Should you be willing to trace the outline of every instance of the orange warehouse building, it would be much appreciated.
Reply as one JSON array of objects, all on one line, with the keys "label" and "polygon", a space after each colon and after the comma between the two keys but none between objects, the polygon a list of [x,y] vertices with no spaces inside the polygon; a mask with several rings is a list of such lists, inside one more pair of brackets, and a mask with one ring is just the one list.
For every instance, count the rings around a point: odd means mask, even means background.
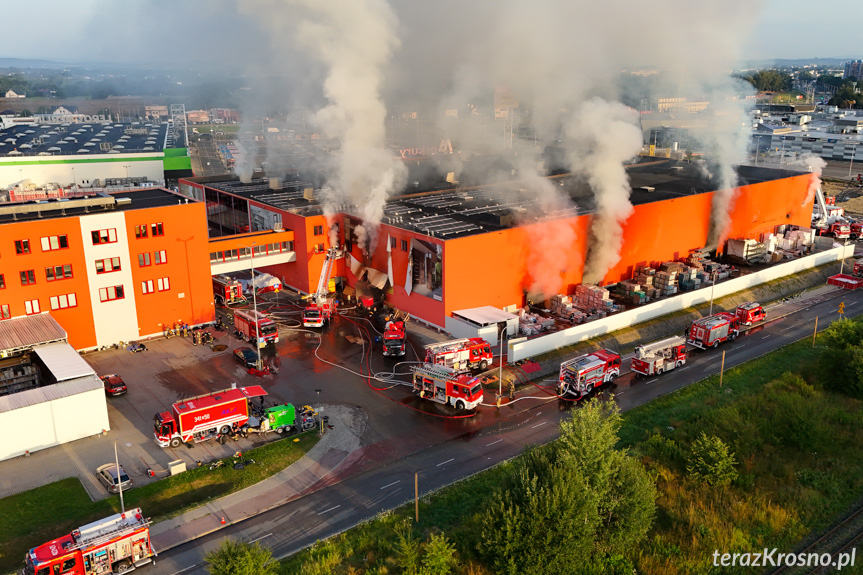
[{"label": "orange warehouse building", "polygon": [[0,205],[0,319],[49,312],[67,332],[70,344],[78,350],[140,339],[163,332],[162,324],[185,322],[191,325],[215,320],[207,253],[208,243],[204,205],[162,189],[147,189],[113,194],[97,193],[90,197],[72,200]]},{"label": "orange warehouse building", "polygon": [[[334,237],[349,253],[334,266],[333,276],[340,276],[349,287],[369,292],[375,287],[384,290],[389,304],[440,328],[453,311],[487,305],[499,307],[524,305],[527,296],[571,292],[582,280],[586,256],[591,248],[593,196],[587,185],[572,178],[559,180],[560,189],[572,199],[572,207],[537,221],[517,221],[537,201],[513,184],[485,188],[457,189],[395,197],[388,201],[371,258],[364,255],[356,244],[355,228],[362,220],[342,212],[327,222],[320,205],[300,183],[282,184],[276,191],[262,178],[245,185],[234,178],[181,180],[181,192],[207,198],[207,204],[238,210],[245,227],[257,209],[271,213],[285,229],[293,230],[297,260],[265,269],[294,288],[307,293],[316,289],[325,252]],[[633,212],[623,224],[620,260],[606,273],[601,285],[631,278],[636,267],[681,258],[706,245],[715,190],[695,166],[671,161],[652,161],[627,167],[632,187]],[[755,238],[784,224],[810,226],[812,207],[808,192],[812,176],[808,173],[741,166],[739,172],[742,186],[734,192],[726,238]],[[215,224],[211,215],[210,227],[212,235]],[[222,232],[230,233],[232,229],[223,225]]]}]

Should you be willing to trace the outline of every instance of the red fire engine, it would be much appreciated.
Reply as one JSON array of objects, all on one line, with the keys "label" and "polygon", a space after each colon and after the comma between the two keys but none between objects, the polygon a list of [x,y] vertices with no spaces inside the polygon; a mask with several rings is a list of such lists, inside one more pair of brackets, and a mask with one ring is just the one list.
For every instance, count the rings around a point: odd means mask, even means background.
[{"label": "red fire engine", "polygon": [[262,348],[271,343],[275,344],[279,341],[277,325],[270,319],[260,312],[252,310],[237,310],[234,314],[234,324],[237,331],[245,341],[255,343]]},{"label": "red fire engine", "polygon": [[686,362],[686,338],[679,336],[674,336],[649,344],[637,346],[634,351],[634,355],[631,361],[631,370],[637,374],[644,376],[658,375],[664,372],[683,366]]},{"label": "red fire engine", "polygon": [[241,283],[227,276],[221,275],[212,276],[215,304],[224,306],[242,303],[246,303],[246,299],[243,294]]},{"label": "red fire engine", "polygon": [[149,520],[144,518],[139,507],[80,527],[70,534],[31,549],[26,556],[22,575],[51,575],[58,574],[93,575],[126,572],[150,562],[156,556],[150,541]]},{"label": "red fire engine", "polygon": [[687,342],[689,344],[702,349],[709,347],[718,347],[719,344],[727,340],[732,341],[736,338],[739,333],[738,319],[736,315],[725,312],[721,312],[693,322],[689,330]]},{"label": "red fire engine", "polygon": [[158,444],[163,447],[177,447],[182,443],[201,442],[217,438],[221,435],[226,435],[246,424],[249,418],[248,399],[267,395],[266,391],[260,386],[249,386],[218,391],[184,400],[172,405],[172,411],[157,413],[154,418],[155,437]]},{"label": "red fire engine", "polygon": [[595,388],[612,381],[619,376],[621,363],[620,355],[613,351],[606,349],[602,349],[574,358],[561,363],[559,376],[558,392],[559,396],[574,395],[580,399],[591,392]]},{"label": "red fire engine", "polygon": [[857,239],[863,237],[863,222],[852,222],[850,225],[850,239]]},{"label": "red fire engine", "polygon": [[856,277],[863,277],[863,259],[855,260],[852,274]]},{"label": "red fire engine", "polygon": [[335,295],[330,295],[313,300],[303,311],[302,316],[304,327],[322,327],[330,322],[335,315],[337,307],[337,301]]},{"label": "red fire engine", "polygon": [[472,369],[478,368],[484,370],[493,363],[493,354],[488,343],[480,338],[467,338],[426,345],[426,363],[443,365],[454,369],[456,373],[467,373]]},{"label": "red fire engine", "polygon": [[736,310],[736,315],[740,325],[748,326],[766,319],[766,313],[761,305],[756,302],[748,302],[738,306]]},{"label": "red fire engine", "polygon": [[406,341],[406,336],[403,321],[388,321],[383,335],[383,356],[396,356],[400,357],[405,355]]},{"label": "red fire engine", "polygon": [[477,377],[472,378],[466,375],[459,375],[454,369],[441,365],[426,364],[414,369],[413,384],[413,389],[421,398],[452,406],[459,410],[471,410],[478,406],[483,400],[482,386]]}]

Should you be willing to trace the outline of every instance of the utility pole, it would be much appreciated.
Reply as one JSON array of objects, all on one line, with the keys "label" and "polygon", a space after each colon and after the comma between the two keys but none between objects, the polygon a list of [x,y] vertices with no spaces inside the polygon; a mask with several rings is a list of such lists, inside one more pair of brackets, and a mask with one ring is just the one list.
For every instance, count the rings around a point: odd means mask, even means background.
[{"label": "utility pole", "polygon": [[419,519],[418,496],[418,473],[415,473],[415,522],[418,523]]},{"label": "utility pole", "polygon": [[720,374],[719,387],[721,388],[723,383],[724,367],[726,350],[723,350],[722,354],[721,367]]},{"label": "utility pole", "polygon": [[812,347],[816,346],[815,345],[817,333],[818,317],[819,316],[816,316],[815,321],[815,325],[813,333]]},{"label": "utility pole", "polygon": [[125,513],[124,501],[122,487],[122,478],[118,459],[117,446],[116,441],[114,442],[115,460],[115,468],[117,475],[118,484],[121,506],[121,513]]},{"label": "utility pole", "polygon": [[257,242],[252,242],[250,249],[251,259],[251,285],[253,300],[253,306],[255,321],[255,338],[257,357],[256,369],[260,370],[262,366],[260,347],[260,333],[258,323],[258,314],[256,304],[255,270],[254,265],[254,249]]}]

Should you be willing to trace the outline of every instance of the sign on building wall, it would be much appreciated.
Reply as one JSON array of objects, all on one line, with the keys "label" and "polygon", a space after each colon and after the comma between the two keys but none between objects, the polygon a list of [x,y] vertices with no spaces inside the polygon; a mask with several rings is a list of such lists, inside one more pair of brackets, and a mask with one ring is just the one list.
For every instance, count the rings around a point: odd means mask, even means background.
[{"label": "sign on building wall", "polygon": [[50,124],[83,123],[92,123],[107,122],[111,121],[110,116],[100,115],[70,114],[36,114],[34,117],[37,123]]}]

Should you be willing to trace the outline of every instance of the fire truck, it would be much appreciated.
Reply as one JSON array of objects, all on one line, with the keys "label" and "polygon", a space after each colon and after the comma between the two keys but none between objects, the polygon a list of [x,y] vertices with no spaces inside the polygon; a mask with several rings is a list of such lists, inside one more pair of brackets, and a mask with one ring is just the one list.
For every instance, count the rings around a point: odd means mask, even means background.
[{"label": "fire truck", "polygon": [[270,319],[260,312],[252,310],[238,310],[234,312],[234,323],[237,332],[243,340],[253,343],[257,343],[258,347],[262,348],[271,343],[275,344],[279,341],[277,325]]},{"label": "fire truck", "polygon": [[561,363],[559,375],[558,396],[575,395],[580,399],[591,392],[595,388],[612,381],[620,375],[621,357],[616,352],[606,349],[602,349],[574,358]]},{"label": "fire truck", "polygon": [[482,386],[478,378],[465,375],[460,375],[452,368],[445,366],[426,363],[422,366],[414,369],[413,384],[413,389],[421,398],[443,404],[452,406],[459,410],[470,410],[476,408],[483,400]]},{"label": "fire truck", "polygon": [[820,186],[816,189],[815,200],[815,205],[813,209],[812,220],[812,228],[815,229],[817,234],[823,236],[830,236],[840,239],[848,239],[851,235],[851,225],[844,217],[844,209],[840,207],[835,207],[835,198],[832,202],[830,197],[826,199]]},{"label": "fire truck", "polygon": [[850,238],[855,240],[859,238],[863,237],[863,222],[858,221],[850,223]]},{"label": "fire truck", "polygon": [[651,343],[635,347],[634,355],[631,361],[631,370],[641,376],[647,376],[658,375],[664,372],[683,366],[686,362],[686,339],[681,336],[674,336]]},{"label": "fire truck", "polygon": [[25,566],[21,575],[52,575],[62,573],[67,574],[96,575],[126,572],[151,562],[156,555],[152,547],[149,530],[150,521],[143,516],[139,507],[82,526],[67,535],[30,549],[25,558]]},{"label": "fire truck", "polygon": [[863,258],[855,260],[852,274],[856,277],[863,277]]},{"label": "fire truck", "polygon": [[443,365],[454,369],[456,373],[467,373],[471,370],[478,368],[484,371],[493,361],[493,354],[488,343],[480,338],[467,338],[426,345],[426,363]]},{"label": "fire truck", "polygon": [[733,314],[725,312],[721,312],[701,319],[692,323],[688,333],[687,343],[696,347],[703,349],[710,347],[716,348],[721,343],[727,340],[732,341],[739,335],[739,321],[737,316]]},{"label": "fire truck", "polygon": [[241,283],[227,276],[221,275],[212,276],[215,304],[220,305],[227,306],[235,304],[246,303],[246,299],[243,294]]},{"label": "fire truck", "polygon": [[766,319],[766,314],[760,303],[754,302],[748,302],[738,306],[736,310],[736,315],[740,325],[748,326]]},{"label": "fire truck", "polygon": [[161,447],[178,447],[181,443],[200,442],[211,440],[234,432],[246,424],[249,418],[248,399],[268,395],[260,385],[228,389],[190,398],[173,404],[170,412],[157,413],[154,418],[155,439]]},{"label": "fire truck", "polygon": [[405,355],[406,345],[406,336],[403,321],[387,321],[383,337],[383,356],[389,356],[400,357]]},{"label": "fire truck", "polygon": [[330,322],[335,316],[337,308],[337,300],[335,295],[328,292],[329,278],[335,260],[342,255],[341,251],[336,247],[327,249],[325,261],[322,268],[318,286],[316,291],[308,296],[309,303],[302,313],[303,327],[322,327]]}]

